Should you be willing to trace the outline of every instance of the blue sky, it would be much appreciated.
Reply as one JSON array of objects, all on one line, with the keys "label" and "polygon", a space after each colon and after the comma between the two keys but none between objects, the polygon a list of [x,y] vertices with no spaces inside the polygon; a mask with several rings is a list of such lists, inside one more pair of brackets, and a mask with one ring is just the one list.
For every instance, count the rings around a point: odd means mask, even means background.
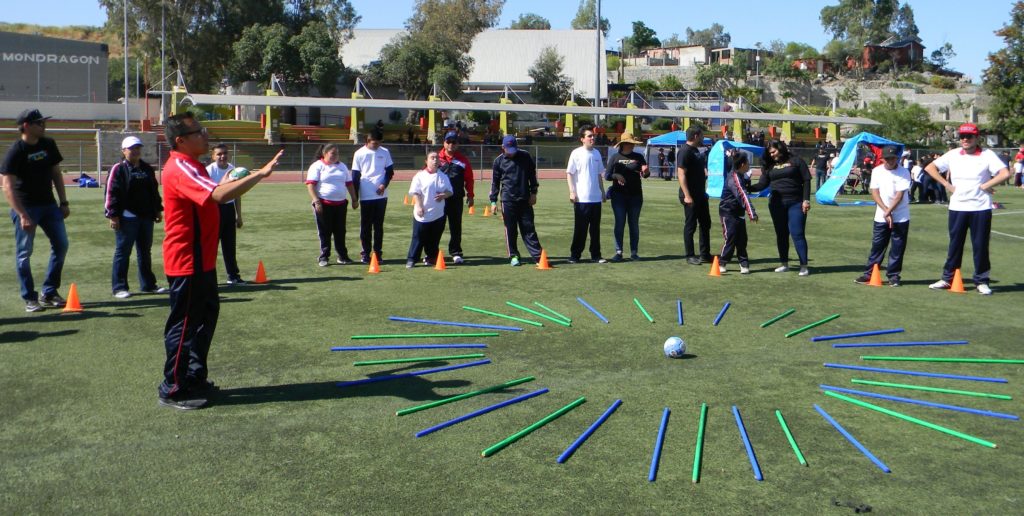
[{"label": "blue sky", "polygon": [[[684,34],[687,27],[702,29],[716,22],[723,25],[736,46],[751,47],[759,41],[765,44],[774,39],[807,43],[820,49],[829,39],[822,29],[818,17],[822,5],[836,5],[838,1],[791,0],[784,2],[734,0],[728,3],[728,10],[706,8],[686,9],[679,0],[602,0],[602,15],[612,23],[607,43],[609,48],[617,48],[619,38],[630,35],[633,21],[640,20],[656,31],[659,37],[668,37],[673,33]],[[949,41],[957,54],[950,66],[980,82],[982,70],[987,66],[987,55],[1001,48],[1003,41],[992,33],[1005,24],[1013,4],[1013,0],[981,0],[970,2],[946,0],[910,0],[927,54]],[[105,12],[90,0],[35,0],[30,2],[10,2],[4,9],[3,21],[55,25],[99,25],[105,22]],[[550,20],[553,28],[568,28],[578,6],[578,0],[507,0],[499,27],[506,27],[522,13],[533,12]],[[360,28],[400,28],[414,5],[414,0],[350,0],[362,19]]]}]

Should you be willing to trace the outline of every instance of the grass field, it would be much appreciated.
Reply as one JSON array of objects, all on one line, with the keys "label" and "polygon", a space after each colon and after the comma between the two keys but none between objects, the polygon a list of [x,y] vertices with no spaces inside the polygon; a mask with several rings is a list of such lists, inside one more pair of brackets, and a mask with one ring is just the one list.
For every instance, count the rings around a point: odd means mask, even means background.
[{"label": "grass field", "polygon": [[[994,220],[992,237],[993,296],[943,294],[925,288],[938,277],[945,254],[945,207],[915,205],[902,289],[855,286],[870,243],[871,208],[813,206],[808,222],[812,275],[772,274],[777,263],[772,227],[764,199],[756,203],[765,220],[750,227],[753,275],[709,278],[707,266],[688,266],[681,258],[681,211],[672,182],[649,181],[641,221],[641,262],[566,265],[572,217],[562,181],[543,182],[537,212],[539,236],[557,265],[551,272],[507,265],[500,222],[477,215],[466,217],[466,265],[439,272],[423,267],[404,269],[411,211],[393,198],[386,223],[383,274],[368,276],[363,265],[318,267],[314,225],[302,185],[260,185],[245,198],[245,226],[239,236],[240,263],[250,278],[262,258],[271,283],[221,289],[221,316],[210,358],[211,376],[223,389],[211,408],[186,414],[156,406],[167,299],[149,294],[115,301],[108,290],[114,239],[102,216],[100,191],[71,190],[70,249],[62,291],[76,281],[86,310],[79,315],[24,314],[13,269],[13,239],[9,224],[0,237],[0,429],[0,513],[420,513],[845,513],[853,509],[832,507],[832,498],[871,506],[879,513],[1009,514],[1023,512],[1020,482],[1024,453],[1020,422],[876,400],[867,401],[998,443],[993,450],[827,397],[817,387],[821,383],[1019,414],[1024,365],[861,362],[860,354],[1024,358],[1020,348],[1024,194],[1004,188],[996,196],[1007,205]],[[500,324],[513,323],[464,311],[462,304],[520,316],[504,302],[540,302],[573,318],[570,329],[551,323],[487,339],[352,341],[352,334],[472,331],[387,321],[388,315]],[[446,354],[423,351],[332,352],[331,345],[486,342],[489,365],[339,390],[334,382],[445,365],[441,363],[354,367],[352,361]],[[896,327],[908,331],[871,340],[971,340],[968,346],[839,350],[810,336]],[[823,361],[1008,378],[1006,385],[825,369]],[[551,392],[419,439],[416,430],[544,386]],[[531,383],[399,418],[395,410],[526,376],[537,376]],[[582,395],[588,402],[490,458],[480,458],[482,450]],[[1011,401],[853,385],[854,378],[1011,394]],[[566,464],[554,459],[617,398],[624,404]],[[812,409],[818,403],[893,470],[883,474]],[[700,403],[710,405],[700,483],[690,483]],[[730,406],[739,406],[766,480],[755,482]],[[663,408],[672,409],[656,483],[647,482],[648,469]],[[660,344],[671,334],[685,337],[691,358],[665,359]],[[781,409],[810,465],[799,465],[774,416]],[[834,313],[841,318],[791,339],[784,333]],[[611,207],[605,207],[602,240],[606,257],[613,253]],[[574,300],[581,295],[611,320],[604,325]],[[38,282],[45,266],[46,239],[40,239],[34,262]],[[758,325],[790,307],[797,313],[766,329]],[[357,215],[349,220],[349,247],[357,255]],[[656,321],[649,324],[631,301],[637,296]],[[718,327],[710,324],[726,300],[732,305]],[[676,324],[675,300],[684,302],[685,327]],[[716,223],[711,245],[722,244]],[[967,252],[965,277],[974,270]]]}]

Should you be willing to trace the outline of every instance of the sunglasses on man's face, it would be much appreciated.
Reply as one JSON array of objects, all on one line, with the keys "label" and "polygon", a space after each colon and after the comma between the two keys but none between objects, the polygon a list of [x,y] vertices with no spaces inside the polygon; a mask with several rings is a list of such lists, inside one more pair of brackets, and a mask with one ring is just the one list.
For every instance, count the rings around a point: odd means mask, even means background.
[{"label": "sunglasses on man's face", "polygon": [[186,137],[195,134],[200,134],[204,136],[208,136],[207,128],[202,127],[201,128],[185,132],[180,135],[180,137]]},{"label": "sunglasses on man's face", "polygon": [[958,137],[963,140],[968,140],[972,139],[976,137],[976,135],[972,134],[962,134]]}]

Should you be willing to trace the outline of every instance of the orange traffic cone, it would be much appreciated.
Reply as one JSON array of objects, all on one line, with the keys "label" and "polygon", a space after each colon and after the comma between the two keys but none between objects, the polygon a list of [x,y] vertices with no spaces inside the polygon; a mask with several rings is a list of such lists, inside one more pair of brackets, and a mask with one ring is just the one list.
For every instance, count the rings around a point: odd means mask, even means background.
[{"label": "orange traffic cone", "polygon": [[960,269],[956,269],[954,275],[950,288],[950,292],[961,293],[965,293],[962,277]]},{"label": "orange traffic cone", "polygon": [[469,206],[468,210],[468,214],[471,215],[475,215],[475,206]]},{"label": "orange traffic cone", "polygon": [[437,255],[434,269],[439,271],[443,271],[447,269],[445,262],[444,254],[442,250],[439,250]]},{"label": "orange traffic cone", "polygon": [[259,260],[257,269],[256,276],[253,282],[256,284],[264,284],[268,283],[264,265],[262,261],[263,260]]},{"label": "orange traffic cone", "polygon": [[546,250],[542,249],[542,251],[537,265],[537,269],[542,270],[547,270],[554,268],[550,265]]},{"label": "orange traffic cone", "polygon": [[403,199],[403,205],[408,205],[410,204],[408,195],[405,195]]},{"label": "orange traffic cone", "polygon": [[721,276],[719,260],[718,256],[714,256],[709,273],[709,276],[717,277]]},{"label": "orange traffic cone", "polygon": [[376,252],[371,252],[371,257],[369,266],[368,271],[369,274],[377,274],[381,272],[379,263]]},{"label": "orange traffic cone", "polygon": [[68,298],[62,312],[82,312],[83,308],[80,302],[77,287],[75,283],[72,283],[69,290]]},{"label": "orange traffic cone", "polygon": [[880,287],[884,285],[883,284],[881,278],[879,265],[874,263],[872,271],[868,285],[873,286]]},{"label": "orange traffic cone", "polygon": [[485,217],[489,217],[491,216],[491,212],[489,207],[487,206],[485,206],[482,216]]}]

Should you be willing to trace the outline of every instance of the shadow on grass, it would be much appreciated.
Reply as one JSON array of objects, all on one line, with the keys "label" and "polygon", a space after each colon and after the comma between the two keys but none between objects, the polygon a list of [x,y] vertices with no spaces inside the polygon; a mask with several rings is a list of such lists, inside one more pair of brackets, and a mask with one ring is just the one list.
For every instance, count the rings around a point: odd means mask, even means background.
[{"label": "shadow on grass", "polygon": [[382,396],[403,398],[412,401],[430,401],[444,398],[434,390],[469,386],[470,381],[460,380],[449,380],[433,382],[422,377],[408,377],[394,380],[339,388],[334,381],[222,389],[214,400],[214,404],[219,406],[230,405],[243,405],[280,402],[309,401],[346,398]]},{"label": "shadow on grass", "polygon": [[[292,284],[317,283],[336,281],[352,281],[363,280],[362,275],[366,271],[362,271],[351,276],[338,276],[316,277],[273,279],[265,284],[261,284],[249,283],[243,286],[234,287],[230,287],[230,291],[241,290],[247,290],[265,288],[272,288],[276,286],[280,286]],[[226,291],[228,288],[222,288],[221,291]]]},{"label": "shadow on grass", "polygon": [[11,324],[45,323],[58,322],[74,322],[86,319],[109,317],[127,318],[132,317],[140,317],[140,314],[130,313],[110,313],[106,312],[89,310],[87,304],[84,311],[80,312],[70,312],[68,313],[51,311],[51,313],[45,313],[41,315],[11,318],[0,318],[0,326]]},{"label": "shadow on grass", "polygon": [[69,329],[50,332],[42,332],[29,330],[19,331],[8,331],[0,332],[0,344],[5,344],[21,342],[30,342],[38,339],[50,337],[61,337],[76,334],[80,330],[74,329]]}]

